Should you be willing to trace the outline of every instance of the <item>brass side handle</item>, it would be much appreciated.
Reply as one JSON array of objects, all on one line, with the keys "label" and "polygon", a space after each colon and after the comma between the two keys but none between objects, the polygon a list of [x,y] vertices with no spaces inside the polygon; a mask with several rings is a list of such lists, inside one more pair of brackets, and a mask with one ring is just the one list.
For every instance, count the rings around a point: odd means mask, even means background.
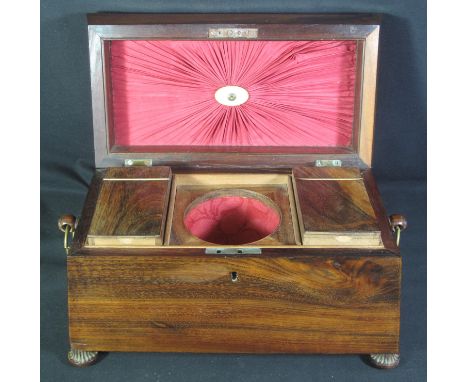
[{"label": "brass side handle", "polygon": [[403,215],[397,214],[393,214],[389,216],[389,222],[391,227],[393,231],[396,235],[396,243],[399,247],[400,240],[400,236],[401,232],[407,228],[407,220]]},{"label": "brass side handle", "polygon": [[78,221],[78,220],[75,216],[70,214],[66,214],[66,215],[61,216],[58,221],[58,227],[60,231],[64,232],[64,248],[67,254],[68,254],[70,248],[69,241],[69,234],[71,233],[73,239],[76,228]]}]

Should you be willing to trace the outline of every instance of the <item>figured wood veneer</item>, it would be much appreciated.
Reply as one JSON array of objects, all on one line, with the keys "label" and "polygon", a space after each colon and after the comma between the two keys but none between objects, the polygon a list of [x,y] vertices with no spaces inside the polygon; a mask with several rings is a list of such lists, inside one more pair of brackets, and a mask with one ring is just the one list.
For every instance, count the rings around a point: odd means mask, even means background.
[{"label": "figured wood veneer", "polygon": [[[188,256],[173,255],[159,256],[137,255],[104,256],[98,255],[68,256],[70,339],[73,348],[96,351],[137,351],[255,353],[399,353],[399,308],[401,259],[397,256],[344,256],[336,254],[317,256],[289,256],[285,249],[283,256],[221,256],[200,254]],[[232,283],[231,272],[237,272],[237,281]]]},{"label": "figured wood veneer", "polygon": [[171,172],[169,167],[155,167],[151,168],[109,168],[104,175],[96,207],[87,238],[87,244],[91,246],[148,245],[162,245],[163,233],[167,208]]},{"label": "figured wood veneer", "polygon": [[303,245],[333,246],[337,247],[358,246],[380,247],[383,245],[376,215],[372,205],[360,170],[356,168],[332,168],[300,167],[293,170],[302,239]]}]

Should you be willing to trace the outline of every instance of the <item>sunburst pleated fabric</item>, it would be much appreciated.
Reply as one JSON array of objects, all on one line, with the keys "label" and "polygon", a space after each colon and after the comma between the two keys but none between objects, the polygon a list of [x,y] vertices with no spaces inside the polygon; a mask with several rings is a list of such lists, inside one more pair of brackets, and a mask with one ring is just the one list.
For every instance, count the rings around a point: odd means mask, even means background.
[{"label": "sunburst pleated fabric", "polygon": [[[356,43],[352,41],[135,41],[123,40],[111,42],[110,66],[111,74],[114,144],[121,146],[201,146],[346,147],[351,144],[354,112],[356,62]],[[223,86],[239,86],[248,91],[249,100],[240,106],[226,106],[217,102],[214,96],[216,91]]]}]

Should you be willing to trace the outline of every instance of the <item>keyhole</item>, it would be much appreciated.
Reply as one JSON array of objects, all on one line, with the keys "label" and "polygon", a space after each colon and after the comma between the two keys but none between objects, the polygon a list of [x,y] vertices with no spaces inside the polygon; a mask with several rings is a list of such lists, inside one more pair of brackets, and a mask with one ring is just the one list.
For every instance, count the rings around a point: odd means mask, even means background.
[{"label": "keyhole", "polygon": [[231,272],[231,278],[232,282],[237,282],[238,280],[238,276],[237,272]]}]

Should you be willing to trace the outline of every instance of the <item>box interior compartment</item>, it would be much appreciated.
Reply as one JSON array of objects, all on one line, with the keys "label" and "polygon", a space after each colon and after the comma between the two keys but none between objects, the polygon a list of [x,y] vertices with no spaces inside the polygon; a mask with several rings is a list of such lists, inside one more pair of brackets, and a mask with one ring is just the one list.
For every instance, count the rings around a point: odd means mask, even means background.
[{"label": "box interior compartment", "polygon": [[[254,26],[232,21],[238,16],[225,15],[213,26],[211,16],[201,15],[198,22],[187,25],[179,20],[169,26],[161,16],[152,16],[135,26],[116,15],[122,24],[101,24],[106,18],[97,17],[89,26],[89,32],[96,167],[109,169],[99,185],[91,220],[83,242],[89,247],[214,247],[219,246],[351,248],[381,248],[390,236],[377,190],[369,189],[361,172],[371,168],[379,23],[373,16],[354,20],[357,24],[349,24],[325,15],[305,20],[296,15],[288,16],[284,25],[271,22],[279,16],[260,17]],[[341,169],[322,168],[336,162]],[[132,166],[115,173],[113,167]],[[143,164],[148,168],[133,168]]]},{"label": "box interior compartment", "polygon": [[104,247],[214,247],[218,246],[283,247],[356,248],[383,248],[381,227],[361,171],[356,168],[333,168],[299,167],[287,173],[232,173],[174,172],[168,167],[107,168],[103,177],[86,242],[87,246]]},{"label": "box interior compartment", "polygon": [[204,241],[215,244],[246,244],[257,241],[273,233],[279,228],[282,218],[281,213],[274,203],[268,198],[259,193],[242,189],[221,189],[204,195],[196,199],[187,207],[183,221],[186,228],[191,234]]},{"label": "box interior compartment", "polygon": [[[297,216],[290,174],[215,173],[211,174],[203,174],[175,174],[172,185],[171,199],[169,208],[166,243],[170,245],[200,245],[204,246],[226,244],[248,244],[257,246],[286,245],[294,245],[300,243],[297,224]],[[191,233],[186,224],[191,217],[190,213],[196,205],[211,203],[210,207],[218,207],[212,211],[204,209],[202,218],[206,224],[212,224],[215,230],[214,235],[223,236],[218,243],[211,243],[207,240],[202,240]],[[262,209],[258,212],[264,216],[255,216],[255,211],[245,209],[256,205]],[[222,235],[222,225],[229,225],[230,220],[232,225],[226,229],[232,229],[231,233]],[[258,239],[253,242],[246,242],[239,234]],[[234,208],[228,205],[233,202],[233,197],[236,202]],[[237,224],[231,221],[234,217],[238,219]],[[261,221],[266,217],[270,221]],[[239,205],[240,200],[245,205]],[[266,235],[257,235],[262,232]],[[269,229],[271,234],[266,234]]]}]

